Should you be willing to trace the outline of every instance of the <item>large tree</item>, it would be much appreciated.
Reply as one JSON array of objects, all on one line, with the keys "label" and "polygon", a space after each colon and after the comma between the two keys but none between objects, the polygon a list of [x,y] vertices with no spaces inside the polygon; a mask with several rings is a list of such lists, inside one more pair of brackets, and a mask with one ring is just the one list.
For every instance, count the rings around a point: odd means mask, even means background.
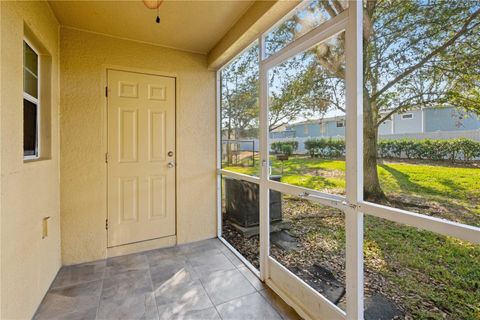
[{"label": "large tree", "polygon": [[255,43],[237,58],[224,68],[221,73],[221,106],[222,126],[223,136],[228,139],[238,139],[244,132],[253,128],[258,127],[258,121],[255,120],[258,118],[258,79],[259,75],[258,56],[258,47]]},{"label": "large tree", "polygon": [[[432,105],[451,104],[473,111],[479,112],[480,26],[480,1],[381,0],[369,0],[364,2],[363,56],[364,72],[364,191],[366,199],[384,200],[384,195],[379,183],[377,168],[377,150],[378,126],[396,113],[412,108],[417,108]],[[346,7],[347,1],[329,0],[310,1],[305,8],[286,21],[267,38],[267,45],[273,51],[305,33],[313,27],[340,14]],[[337,42],[319,44],[307,52],[315,57],[315,63],[311,63],[311,70],[344,80],[345,76],[343,43],[344,36],[340,35]],[[339,108],[333,103],[327,103],[323,108]],[[323,91],[332,91],[331,85]]]},{"label": "large tree", "polygon": [[[254,136],[258,126],[258,79],[259,75],[258,52],[258,45],[255,43],[223,69],[220,74],[221,88],[220,98],[221,106],[221,125],[222,139],[233,140]],[[226,150],[227,163],[231,164],[233,161],[232,143],[228,142],[225,144]]]}]

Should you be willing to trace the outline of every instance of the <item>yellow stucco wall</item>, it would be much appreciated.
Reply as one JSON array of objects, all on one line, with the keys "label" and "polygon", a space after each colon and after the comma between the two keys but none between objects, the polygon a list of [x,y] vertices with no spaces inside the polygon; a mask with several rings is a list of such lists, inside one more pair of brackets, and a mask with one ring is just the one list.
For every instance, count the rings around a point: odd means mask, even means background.
[{"label": "yellow stucco wall", "polygon": [[[0,102],[1,172],[1,239],[1,291],[1,319],[27,319],[32,316],[61,265],[60,246],[59,180],[58,93],[59,25],[46,2],[9,2],[1,1],[1,98]],[[51,159],[27,163],[23,162],[23,48],[24,24],[27,26],[52,57],[51,98]],[[46,216],[50,216],[49,225],[49,236],[42,240],[42,218]]]},{"label": "yellow stucco wall", "polygon": [[[105,99],[104,95],[105,65],[112,65],[177,74],[177,234],[179,243],[214,237],[216,233],[215,166],[215,73],[207,70],[207,60],[205,55],[194,54],[62,27],[61,32],[61,207],[62,257],[64,265],[105,258],[106,254],[106,231],[104,226],[106,215],[106,166],[104,160],[105,146]],[[156,26],[152,24],[152,33]]]}]

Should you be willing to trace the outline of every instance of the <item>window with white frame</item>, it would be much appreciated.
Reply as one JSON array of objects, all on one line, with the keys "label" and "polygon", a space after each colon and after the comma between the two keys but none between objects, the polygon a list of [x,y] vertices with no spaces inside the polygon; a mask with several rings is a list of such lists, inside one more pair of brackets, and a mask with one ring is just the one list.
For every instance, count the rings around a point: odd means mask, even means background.
[{"label": "window with white frame", "polygon": [[341,128],[345,127],[345,121],[343,120],[338,120],[340,121],[336,121],[336,126],[337,128]]},{"label": "window with white frame", "polygon": [[[455,141],[445,141],[443,134],[424,142],[419,139],[383,140],[377,128],[393,119],[386,116],[391,112],[406,120],[414,118],[413,106],[450,100],[449,106],[439,110],[448,114],[450,108],[469,109],[464,99],[477,84],[478,68],[470,57],[480,53],[477,45],[480,41],[479,2],[450,1],[447,5],[422,0],[392,1],[311,1],[302,2],[296,9],[260,36],[259,142],[258,177],[244,176],[245,168],[220,170],[218,178],[228,177],[258,185],[258,195],[252,203],[259,211],[258,241],[260,248],[260,275],[276,292],[290,300],[298,312],[328,319],[371,319],[375,317],[374,305],[388,307],[390,318],[475,319],[480,312],[478,290],[478,266],[480,262],[480,220],[478,215],[480,170],[475,157],[466,149],[464,153],[448,148]],[[325,114],[338,116],[343,111],[348,124],[344,139],[292,139],[281,141],[270,139],[278,124],[317,121]],[[449,130],[456,120],[445,117],[444,121],[433,124]],[[442,55],[436,55],[436,48],[443,44]],[[459,142],[468,138],[458,132]],[[477,146],[478,142],[470,140],[467,145]],[[438,25],[450,25],[449,29],[440,29]],[[249,255],[247,245],[241,255]],[[303,152],[290,152],[294,147]],[[453,32],[459,36],[451,40]]]},{"label": "window with white frame", "polygon": [[23,43],[23,86],[24,88],[23,97],[23,153],[25,159],[35,159],[39,158],[39,135],[40,103],[39,94],[40,90],[39,63],[39,56],[37,51],[25,40]]},{"label": "window with white frame", "polygon": [[[219,97],[219,143],[221,147],[219,151],[219,164],[222,169],[240,173],[252,179],[259,174],[258,144],[259,126],[258,84],[259,72],[259,51],[258,44],[256,40],[221,69],[218,74],[219,80],[218,87]],[[250,266],[254,272],[258,272],[260,260],[259,234],[247,234],[243,231],[259,227],[259,190],[258,185],[251,181],[230,176],[223,176],[220,181],[221,199],[222,216],[219,220],[221,221],[222,238],[228,246],[237,251],[245,258],[244,262]]]}]

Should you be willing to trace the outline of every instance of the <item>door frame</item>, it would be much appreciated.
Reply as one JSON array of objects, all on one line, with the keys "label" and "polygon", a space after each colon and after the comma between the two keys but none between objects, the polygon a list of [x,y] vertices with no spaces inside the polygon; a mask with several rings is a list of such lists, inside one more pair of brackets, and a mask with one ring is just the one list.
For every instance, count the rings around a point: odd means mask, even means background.
[{"label": "door frame", "polygon": [[[102,123],[103,123],[102,134],[103,153],[102,160],[108,152],[108,97],[106,93],[106,89],[108,85],[108,71],[111,70],[141,74],[165,77],[173,78],[175,83],[175,101],[174,105],[175,121],[174,125],[175,129],[175,220],[175,234],[172,236],[168,236],[131,243],[112,247],[108,247],[108,233],[107,226],[105,226],[105,248],[107,257],[137,252],[165,246],[177,245],[177,240],[179,227],[178,210],[179,200],[178,195],[179,191],[178,176],[178,140],[177,136],[178,120],[177,114],[178,104],[178,94],[179,78],[177,74],[152,69],[148,69],[124,66],[108,64],[102,65],[102,75],[100,92],[103,96],[103,100]],[[104,210],[105,224],[108,220],[108,163],[104,160],[105,173],[104,178],[105,183]]]}]

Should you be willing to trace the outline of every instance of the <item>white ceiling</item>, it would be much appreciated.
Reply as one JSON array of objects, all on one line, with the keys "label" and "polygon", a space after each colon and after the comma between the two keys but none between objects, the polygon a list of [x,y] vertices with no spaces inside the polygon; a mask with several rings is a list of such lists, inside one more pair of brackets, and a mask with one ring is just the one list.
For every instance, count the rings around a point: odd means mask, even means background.
[{"label": "white ceiling", "polygon": [[163,2],[160,7],[161,24],[156,23],[156,10],[147,8],[141,0],[133,1],[60,1],[50,0],[49,2],[55,14],[62,25],[132,40],[140,41],[177,49],[207,54],[214,46],[255,1],[246,0],[188,1],[168,0]]}]

